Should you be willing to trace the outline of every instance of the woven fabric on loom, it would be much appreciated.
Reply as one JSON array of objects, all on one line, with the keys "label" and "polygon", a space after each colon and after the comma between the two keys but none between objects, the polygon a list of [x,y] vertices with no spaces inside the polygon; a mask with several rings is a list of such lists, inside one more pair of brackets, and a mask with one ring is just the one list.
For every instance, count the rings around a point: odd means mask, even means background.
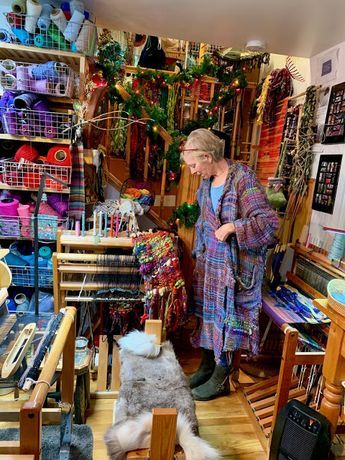
[{"label": "woven fabric on loom", "polygon": [[280,148],[284,131],[284,126],[288,105],[288,99],[286,98],[277,105],[275,122],[272,126],[265,123],[262,125],[259,148],[258,149],[258,157],[256,173],[261,183],[266,186],[268,182],[268,177],[274,176],[279,160],[280,152]]},{"label": "woven fabric on loom", "polygon": [[69,216],[74,218],[80,220],[85,209],[85,179],[84,172],[83,149],[83,145],[80,139],[77,139],[77,141],[72,143],[71,149],[72,163],[72,171],[70,191],[69,206]]}]

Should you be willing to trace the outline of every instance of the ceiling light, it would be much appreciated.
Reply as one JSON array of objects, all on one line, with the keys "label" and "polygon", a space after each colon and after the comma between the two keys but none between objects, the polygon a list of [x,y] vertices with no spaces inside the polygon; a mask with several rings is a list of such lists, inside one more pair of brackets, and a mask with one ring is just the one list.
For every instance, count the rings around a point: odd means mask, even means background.
[{"label": "ceiling light", "polygon": [[246,45],[246,50],[250,51],[261,52],[266,50],[266,43],[261,40],[249,40]]}]

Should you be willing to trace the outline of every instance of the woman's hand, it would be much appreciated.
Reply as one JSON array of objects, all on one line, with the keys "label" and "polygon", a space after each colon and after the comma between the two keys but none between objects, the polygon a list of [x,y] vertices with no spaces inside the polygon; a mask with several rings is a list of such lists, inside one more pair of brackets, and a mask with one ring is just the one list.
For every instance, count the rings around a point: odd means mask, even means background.
[{"label": "woman's hand", "polygon": [[233,233],[235,233],[235,227],[233,223],[227,223],[218,228],[215,232],[215,234],[216,238],[220,241],[226,241],[229,236]]}]

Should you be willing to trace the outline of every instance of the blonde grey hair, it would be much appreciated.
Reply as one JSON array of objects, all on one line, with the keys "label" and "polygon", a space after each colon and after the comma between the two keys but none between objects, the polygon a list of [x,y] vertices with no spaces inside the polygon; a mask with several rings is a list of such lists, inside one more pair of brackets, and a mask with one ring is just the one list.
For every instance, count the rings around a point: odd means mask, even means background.
[{"label": "blonde grey hair", "polygon": [[212,157],[215,162],[217,162],[224,158],[224,152],[225,142],[218,137],[211,131],[207,129],[201,128],[195,130],[191,132],[186,141],[184,147],[187,150],[191,148],[196,149],[195,154],[195,158],[201,162],[205,160],[205,153],[209,153]]}]

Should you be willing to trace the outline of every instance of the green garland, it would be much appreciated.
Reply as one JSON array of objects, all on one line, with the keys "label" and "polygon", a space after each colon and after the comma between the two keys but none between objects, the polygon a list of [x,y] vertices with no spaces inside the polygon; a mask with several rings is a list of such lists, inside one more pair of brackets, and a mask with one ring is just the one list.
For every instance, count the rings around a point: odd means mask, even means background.
[{"label": "green garland", "polygon": [[187,228],[192,228],[198,220],[200,213],[200,208],[198,203],[196,202],[192,204],[185,202],[182,205],[176,208],[169,220],[170,223],[174,225],[178,219],[178,226],[184,226]]},{"label": "green garland", "polygon": [[181,141],[185,139],[185,136],[179,131],[175,131],[171,133],[173,140],[169,146],[168,150],[166,154],[167,164],[167,169],[176,175],[179,174],[181,165],[180,158],[181,153],[180,148]]},{"label": "green garland", "polygon": [[101,35],[97,53],[98,57],[98,63],[103,73],[103,77],[107,80],[109,91],[109,99],[113,102],[118,98],[115,86],[116,82],[123,76],[125,62],[124,58],[124,54],[119,43],[112,38],[110,33],[106,28]]}]

